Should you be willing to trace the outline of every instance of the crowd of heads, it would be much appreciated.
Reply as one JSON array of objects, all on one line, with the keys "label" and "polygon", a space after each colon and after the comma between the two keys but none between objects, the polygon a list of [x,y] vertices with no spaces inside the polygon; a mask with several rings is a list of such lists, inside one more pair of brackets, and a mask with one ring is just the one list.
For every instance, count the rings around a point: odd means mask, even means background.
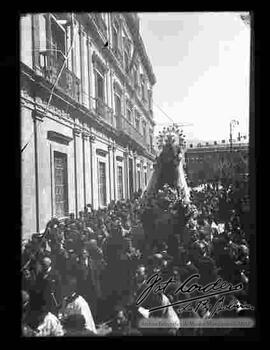
[{"label": "crowd of heads", "polygon": [[[54,218],[48,223],[44,234],[33,234],[30,240],[23,243],[22,263],[23,313],[24,336],[38,336],[38,327],[49,311],[59,320],[63,329],[62,335],[95,335],[85,329],[85,319],[81,314],[65,315],[62,309],[64,300],[74,293],[82,295],[90,307],[94,320],[100,330],[110,326],[110,334],[135,335],[147,335],[147,330],[138,328],[138,321],[142,316],[135,305],[138,293],[149,277],[158,272],[165,280],[172,275],[179,284],[195,273],[199,273],[201,285],[217,280],[219,276],[225,280],[234,283],[243,282],[244,288],[237,298],[242,302],[248,300],[249,266],[249,239],[242,220],[243,199],[247,193],[245,185],[228,186],[217,184],[208,184],[199,190],[191,190],[191,203],[185,203],[182,199],[181,191],[175,190],[166,185],[155,194],[140,202],[141,192],[135,193],[132,199],[110,203],[106,208],[95,210],[88,204],[76,219],[74,213],[62,220]],[[52,269],[58,272],[61,292],[52,293],[46,298],[43,290],[37,298],[39,276],[47,275]],[[187,312],[178,317],[205,317],[205,312],[194,313]],[[169,288],[165,294],[171,302],[184,296],[175,295]],[[160,300],[152,298],[142,306],[148,309]],[[176,333],[182,336],[187,330],[180,328]],[[84,268],[86,259],[90,264],[89,268]],[[198,331],[194,330],[192,334],[196,336]],[[88,272],[89,278],[85,277]]]}]

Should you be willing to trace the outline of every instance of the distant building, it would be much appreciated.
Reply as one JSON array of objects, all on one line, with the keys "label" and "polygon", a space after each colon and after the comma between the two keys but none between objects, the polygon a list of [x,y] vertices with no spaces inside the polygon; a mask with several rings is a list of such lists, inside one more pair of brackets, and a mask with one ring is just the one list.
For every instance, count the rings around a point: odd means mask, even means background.
[{"label": "distant building", "polygon": [[230,144],[224,140],[221,143],[213,142],[200,143],[195,146],[189,143],[185,156],[186,169],[188,180],[195,185],[205,181],[208,181],[222,179],[238,179],[248,174],[248,156],[249,148],[248,143],[232,143],[232,149]]},{"label": "distant building", "polygon": [[21,132],[22,164],[22,228],[23,236],[43,230],[49,219],[53,216],[60,218],[73,211],[76,215],[89,203],[95,208],[106,206],[110,201],[130,197],[134,191],[145,187],[151,175],[152,164],[155,158],[153,143],[154,126],[152,100],[152,88],[156,80],[139,31],[139,19],[135,13],[40,13],[21,15]]}]

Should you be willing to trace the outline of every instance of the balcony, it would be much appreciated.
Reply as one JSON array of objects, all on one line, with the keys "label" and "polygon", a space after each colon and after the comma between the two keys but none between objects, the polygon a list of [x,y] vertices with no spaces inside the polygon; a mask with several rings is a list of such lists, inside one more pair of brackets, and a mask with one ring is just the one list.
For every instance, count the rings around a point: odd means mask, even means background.
[{"label": "balcony", "polygon": [[129,137],[130,138],[144,148],[147,149],[147,144],[144,137],[140,134],[134,126],[122,115],[117,115],[116,118],[116,124],[117,130],[118,130]]},{"label": "balcony", "polygon": [[[41,69],[43,73],[44,78],[51,82],[53,84],[55,83],[63,65],[64,61],[63,59],[59,59],[52,51],[44,51],[40,53],[40,63]],[[66,66],[62,71],[60,76],[56,85],[61,90],[77,102],[80,102],[80,79],[77,78],[74,73],[69,70]]]},{"label": "balcony", "polygon": [[99,117],[107,124],[115,128],[116,125],[115,120],[113,116],[112,110],[106,105],[104,101],[99,98],[95,98],[95,111],[98,116]]}]

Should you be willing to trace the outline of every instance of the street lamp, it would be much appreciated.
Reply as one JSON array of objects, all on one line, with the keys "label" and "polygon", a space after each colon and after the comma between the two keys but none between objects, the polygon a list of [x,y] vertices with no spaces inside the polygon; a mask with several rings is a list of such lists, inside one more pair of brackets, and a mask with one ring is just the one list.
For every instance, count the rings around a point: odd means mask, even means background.
[{"label": "street lamp", "polygon": [[233,143],[232,134],[232,130],[235,125],[239,125],[239,121],[235,120],[231,120],[230,123],[230,151],[232,151],[232,141]]}]

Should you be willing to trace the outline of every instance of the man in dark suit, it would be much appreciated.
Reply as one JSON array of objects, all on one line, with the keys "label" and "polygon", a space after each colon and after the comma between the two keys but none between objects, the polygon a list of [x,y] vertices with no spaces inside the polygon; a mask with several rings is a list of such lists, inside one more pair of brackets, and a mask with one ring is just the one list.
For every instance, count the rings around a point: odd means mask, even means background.
[{"label": "man in dark suit", "polygon": [[35,289],[37,297],[40,297],[49,309],[51,313],[57,314],[62,302],[61,283],[61,279],[59,273],[52,267],[52,263],[50,257],[44,257],[41,262],[42,270],[37,276],[36,281],[36,285]]},{"label": "man in dark suit", "polygon": [[92,273],[92,267],[91,260],[89,256],[89,252],[85,249],[83,249],[80,255],[77,267],[78,290],[79,294],[84,298],[89,305],[94,316],[96,316],[96,307],[97,297],[94,284],[93,282]]}]

